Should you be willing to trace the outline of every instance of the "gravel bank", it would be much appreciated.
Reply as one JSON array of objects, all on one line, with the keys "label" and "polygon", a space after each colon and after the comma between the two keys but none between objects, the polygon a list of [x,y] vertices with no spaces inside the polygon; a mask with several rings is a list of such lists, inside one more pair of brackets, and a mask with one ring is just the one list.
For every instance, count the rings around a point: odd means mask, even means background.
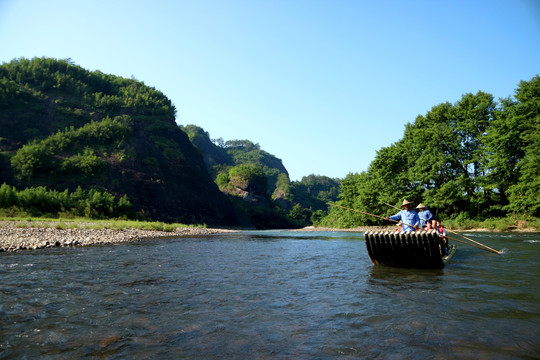
[{"label": "gravel bank", "polygon": [[43,223],[19,221],[0,221],[0,252],[10,252],[24,250],[31,250],[55,247],[76,246],[86,246],[139,241],[150,239],[197,235],[206,235],[230,232],[235,230],[207,228],[177,228],[173,231],[166,231],[131,229],[116,230],[108,229],[92,229],[87,227],[100,225],[89,223],[72,223],[64,226],[60,223]]}]

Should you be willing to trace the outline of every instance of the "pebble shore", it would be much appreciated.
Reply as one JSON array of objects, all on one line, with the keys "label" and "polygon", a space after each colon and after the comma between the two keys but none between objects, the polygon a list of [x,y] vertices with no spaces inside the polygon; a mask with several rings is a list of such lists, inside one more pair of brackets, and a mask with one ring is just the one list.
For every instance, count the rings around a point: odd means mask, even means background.
[{"label": "pebble shore", "polygon": [[189,227],[181,228],[177,228],[173,231],[141,230],[132,228],[119,230],[107,229],[91,229],[92,223],[79,224],[75,227],[67,228],[63,228],[56,223],[42,223],[18,221],[0,221],[0,252],[11,252],[23,250],[30,250],[59,247],[87,246],[140,241],[151,239],[176,237],[181,236],[204,235],[232,232],[235,230],[218,229],[212,228],[195,228]]}]

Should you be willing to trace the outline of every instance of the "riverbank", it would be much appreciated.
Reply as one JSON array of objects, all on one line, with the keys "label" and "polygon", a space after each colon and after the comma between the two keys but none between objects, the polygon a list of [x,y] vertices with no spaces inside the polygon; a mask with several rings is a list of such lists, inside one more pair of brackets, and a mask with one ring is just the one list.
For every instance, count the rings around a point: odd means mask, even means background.
[{"label": "riverbank", "polygon": [[88,246],[142,241],[150,239],[217,234],[231,232],[236,230],[196,227],[168,227],[164,230],[154,230],[131,228],[107,228],[108,223],[76,222],[65,223],[61,222],[33,221],[0,221],[0,252],[11,252],[23,250],[31,250],[56,247]]},{"label": "riverbank", "polygon": [[[153,226],[157,229],[151,229],[152,226],[137,228],[129,224],[119,227],[115,222],[98,222],[76,221],[65,222],[59,221],[31,221],[17,220],[7,221],[0,221],[0,252],[11,252],[23,250],[31,250],[58,247],[90,246],[141,241],[152,239],[180,237],[187,236],[200,236],[233,232],[238,230],[215,228],[193,227],[178,225],[165,225]],[[294,231],[331,232],[356,232],[379,231],[394,231],[395,226],[366,226],[344,229],[308,226]],[[492,229],[468,229],[466,230],[454,230],[458,232],[498,232]],[[539,232],[534,228],[521,228],[508,230],[512,232]]]},{"label": "riverbank", "polygon": [[[152,239],[167,238],[187,236],[200,236],[233,232],[239,230],[234,230],[218,228],[188,227],[165,225],[165,227],[155,226],[161,230],[153,230],[132,227],[128,224],[120,227],[113,222],[69,221],[48,221],[2,220],[0,224],[0,252],[11,252],[23,250],[31,250],[58,247],[90,246],[141,241]],[[301,229],[297,229],[292,231],[330,231],[337,232],[393,231],[394,227],[386,227],[368,226],[344,229],[317,227],[310,226]]]}]

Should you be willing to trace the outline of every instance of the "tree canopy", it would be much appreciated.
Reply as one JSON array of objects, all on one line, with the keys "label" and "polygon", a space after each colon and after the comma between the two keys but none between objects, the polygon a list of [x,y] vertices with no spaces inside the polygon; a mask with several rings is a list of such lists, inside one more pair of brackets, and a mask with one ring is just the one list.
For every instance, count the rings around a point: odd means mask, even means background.
[{"label": "tree canopy", "polygon": [[[388,214],[395,211],[384,204],[399,205],[404,198],[424,203],[439,217],[452,218],[464,213],[473,218],[494,217],[517,213],[540,217],[540,122],[540,77],[536,76],[529,81],[521,81],[514,98],[502,99],[496,103],[492,95],[482,92],[465,94],[454,104],[446,102],[435,106],[424,115],[419,115],[414,122],[406,125],[403,138],[395,143],[380,149],[366,172],[351,174],[341,181],[340,203],[344,206],[375,214]],[[333,208],[324,222],[344,227],[380,223],[376,218],[358,214],[345,213],[342,209]]]}]

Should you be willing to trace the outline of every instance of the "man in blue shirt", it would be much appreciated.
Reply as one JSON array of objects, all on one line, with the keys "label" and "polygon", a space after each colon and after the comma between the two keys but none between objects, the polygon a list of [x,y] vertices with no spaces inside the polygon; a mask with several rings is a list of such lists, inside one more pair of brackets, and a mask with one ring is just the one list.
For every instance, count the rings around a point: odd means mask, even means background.
[{"label": "man in blue shirt", "polygon": [[425,206],[421,203],[415,208],[419,210],[419,211],[418,215],[420,220],[421,226],[422,228],[426,227],[426,223],[432,220],[433,218],[433,216],[431,212],[425,208]]},{"label": "man in blue shirt", "polygon": [[418,214],[413,210],[411,210],[411,205],[412,203],[405,199],[401,205],[404,209],[397,214],[384,219],[389,220],[401,221],[403,227],[403,231],[413,231],[418,230],[418,226],[420,225],[420,220]]}]

